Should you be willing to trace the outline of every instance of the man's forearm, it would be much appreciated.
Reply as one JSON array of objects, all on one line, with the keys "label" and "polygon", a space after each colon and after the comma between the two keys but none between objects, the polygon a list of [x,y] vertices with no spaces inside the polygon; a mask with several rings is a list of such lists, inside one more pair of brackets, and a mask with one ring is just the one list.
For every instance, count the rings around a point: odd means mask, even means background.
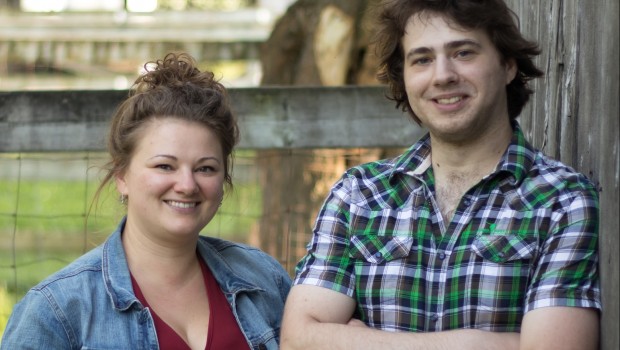
[{"label": "man's forearm", "polygon": [[341,324],[312,322],[304,325],[300,324],[297,330],[286,329],[282,336],[281,347],[285,350],[320,349],[347,350],[352,349],[376,349],[387,350],[418,349],[431,350],[474,349],[479,350],[499,348],[509,350],[519,348],[519,333],[505,333],[489,332],[478,330],[457,330],[441,332],[418,333],[402,332],[389,332],[363,327]]}]

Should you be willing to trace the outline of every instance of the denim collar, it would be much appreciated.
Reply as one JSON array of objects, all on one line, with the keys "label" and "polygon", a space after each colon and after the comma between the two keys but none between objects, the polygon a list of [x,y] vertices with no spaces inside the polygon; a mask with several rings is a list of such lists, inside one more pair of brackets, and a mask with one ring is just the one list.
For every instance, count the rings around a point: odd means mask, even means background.
[{"label": "denim collar", "polygon": [[215,238],[201,236],[198,242],[198,252],[207,265],[223,291],[226,295],[236,294],[240,292],[264,291],[264,289],[250,282],[242,276],[243,271],[236,271],[231,268],[223,254],[226,248],[236,245],[231,242]]},{"label": "denim collar", "polygon": [[[105,288],[114,308],[123,311],[128,310],[133,304],[141,305],[133,291],[130,273],[127,263],[127,258],[122,243],[121,235],[126,222],[125,216],[110,237],[104,243],[102,251],[102,269]],[[221,252],[234,243],[219,239],[201,236],[198,242],[198,253],[205,262],[216,279],[222,290],[228,297],[241,292],[263,291],[263,289],[245,279],[228,265]]]}]

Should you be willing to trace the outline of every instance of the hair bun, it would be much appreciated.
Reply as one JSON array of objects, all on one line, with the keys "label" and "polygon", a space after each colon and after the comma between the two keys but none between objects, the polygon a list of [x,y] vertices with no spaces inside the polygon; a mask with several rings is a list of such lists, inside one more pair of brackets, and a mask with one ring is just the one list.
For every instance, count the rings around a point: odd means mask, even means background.
[{"label": "hair bun", "polygon": [[163,59],[147,62],[144,66],[144,73],[135,81],[133,89],[137,92],[142,92],[154,89],[158,87],[179,88],[187,84],[195,84],[204,87],[213,87],[214,81],[214,76],[212,72],[201,72],[197,67],[196,60],[188,54],[183,52],[179,53],[172,52],[167,54]]}]

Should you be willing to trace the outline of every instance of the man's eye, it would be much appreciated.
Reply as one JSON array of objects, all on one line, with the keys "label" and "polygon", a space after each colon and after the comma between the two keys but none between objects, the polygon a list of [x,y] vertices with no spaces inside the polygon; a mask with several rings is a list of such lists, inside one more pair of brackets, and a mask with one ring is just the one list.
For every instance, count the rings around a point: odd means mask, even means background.
[{"label": "man's eye", "polygon": [[421,57],[423,58],[417,58],[412,61],[412,64],[415,65],[425,65],[430,63],[431,61],[431,59],[426,57]]},{"label": "man's eye", "polygon": [[462,58],[466,58],[472,55],[473,55],[473,51],[467,50],[461,50],[456,53],[456,55],[457,57]]}]

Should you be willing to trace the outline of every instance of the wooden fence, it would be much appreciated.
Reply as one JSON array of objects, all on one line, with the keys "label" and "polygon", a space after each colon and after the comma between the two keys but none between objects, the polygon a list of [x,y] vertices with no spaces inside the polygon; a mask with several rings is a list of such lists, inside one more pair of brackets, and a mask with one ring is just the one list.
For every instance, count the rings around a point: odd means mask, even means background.
[{"label": "wooden fence", "polygon": [[197,11],[138,13],[93,12],[89,13],[0,13],[0,63],[20,62],[28,66],[47,65],[60,69],[91,72],[96,65],[101,70],[129,62],[140,64],[144,57],[157,57],[163,52],[182,49],[204,60],[243,60],[258,59],[259,46],[269,35],[274,17],[267,9],[245,9],[234,11]]},{"label": "wooden fence", "polygon": [[[308,88],[295,87],[232,88],[230,97],[235,101],[233,107],[239,118],[241,137],[240,148],[258,149],[291,148],[333,148],[403,146],[409,145],[423,134],[415,124],[400,113],[386,100],[384,87]],[[127,95],[126,91],[111,90],[107,91],[54,91],[0,92],[0,152],[98,151],[103,149],[109,118],[120,101]]]},{"label": "wooden fence", "polygon": [[600,240],[601,254],[600,266],[603,296],[602,337],[601,348],[607,350],[620,349],[618,326],[620,309],[619,298],[619,201],[619,179],[620,165],[619,144],[620,74],[618,62],[620,44],[619,39],[618,0],[546,0],[540,1],[506,0],[520,18],[522,31],[528,37],[539,42],[542,52],[536,61],[547,75],[535,84],[536,96],[521,116],[521,123],[534,145],[550,155],[574,167],[591,178],[599,186],[601,213]]}]

